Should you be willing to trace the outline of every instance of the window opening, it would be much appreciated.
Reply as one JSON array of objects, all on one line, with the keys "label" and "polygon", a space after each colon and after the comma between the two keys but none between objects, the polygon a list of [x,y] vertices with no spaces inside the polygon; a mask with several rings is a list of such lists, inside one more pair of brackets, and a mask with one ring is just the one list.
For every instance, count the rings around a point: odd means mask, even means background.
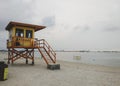
[{"label": "window opening", "polygon": [[17,28],[16,31],[16,36],[21,37],[25,36],[24,35],[24,30],[22,29]]},{"label": "window opening", "polygon": [[26,38],[32,38],[32,30],[26,30]]}]

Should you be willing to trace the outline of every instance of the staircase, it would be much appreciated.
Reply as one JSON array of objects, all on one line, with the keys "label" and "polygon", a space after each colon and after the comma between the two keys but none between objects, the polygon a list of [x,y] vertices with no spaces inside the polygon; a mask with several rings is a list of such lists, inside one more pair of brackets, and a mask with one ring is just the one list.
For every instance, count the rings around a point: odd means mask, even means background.
[{"label": "staircase", "polygon": [[45,39],[40,39],[42,40],[35,39],[35,44],[34,45],[38,50],[43,58],[47,65],[54,64],[56,63],[56,53],[55,52],[48,43]]},{"label": "staircase", "polygon": [[47,65],[47,68],[51,70],[60,69],[60,64],[56,64],[56,54],[54,50],[52,48],[48,43],[48,42],[44,40],[46,39],[40,39],[42,40],[35,39],[34,43],[34,47],[38,49],[39,52],[43,58]]}]

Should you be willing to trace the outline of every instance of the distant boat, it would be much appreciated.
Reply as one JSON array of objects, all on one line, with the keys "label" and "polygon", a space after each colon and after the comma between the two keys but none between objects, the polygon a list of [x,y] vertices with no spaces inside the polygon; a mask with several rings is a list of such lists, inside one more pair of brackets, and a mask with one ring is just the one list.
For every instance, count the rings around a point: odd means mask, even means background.
[{"label": "distant boat", "polygon": [[76,60],[80,60],[81,58],[81,56],[73,56],[73,59]]}]

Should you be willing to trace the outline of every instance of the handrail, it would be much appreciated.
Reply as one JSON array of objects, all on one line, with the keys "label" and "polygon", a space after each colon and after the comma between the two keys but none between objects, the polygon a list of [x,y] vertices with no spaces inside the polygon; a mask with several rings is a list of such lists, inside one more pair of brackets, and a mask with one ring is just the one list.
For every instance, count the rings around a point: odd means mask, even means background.
[{"label": "handrail", "polygon": [[55,57],[56,55],[55,51],[52,49],[52,46],[51,48],[47,41],[45,41],[45,39],[40,40],[44,42],[43,43],[51,52]]},{"label": "handrail", "polygon": [[[55,52],[45,39],[39,39],[41,40],[35,39],[35,43],[34,41],[35,45],[36,48],[36,46],[41,48],[45,48],[45,49],[49,55],[52,57],[53,56],[55,61],[56,61],[56,53]],[[51,56],[51,55],[52,55],[52,56]]]}]

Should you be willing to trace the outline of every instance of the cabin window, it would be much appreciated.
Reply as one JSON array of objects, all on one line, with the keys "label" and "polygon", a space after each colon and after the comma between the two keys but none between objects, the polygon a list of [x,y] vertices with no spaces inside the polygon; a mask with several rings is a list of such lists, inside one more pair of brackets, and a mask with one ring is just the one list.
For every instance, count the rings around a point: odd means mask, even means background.
[{"label": "cabin window", "polygon": [[24,35],[24,30],[22,29],[16,28],[16,36],[21,37],[25,36]]},{"label": "cabin window", "polygon": [[32,38],[32,30],[26,30],[26,38]]}]

